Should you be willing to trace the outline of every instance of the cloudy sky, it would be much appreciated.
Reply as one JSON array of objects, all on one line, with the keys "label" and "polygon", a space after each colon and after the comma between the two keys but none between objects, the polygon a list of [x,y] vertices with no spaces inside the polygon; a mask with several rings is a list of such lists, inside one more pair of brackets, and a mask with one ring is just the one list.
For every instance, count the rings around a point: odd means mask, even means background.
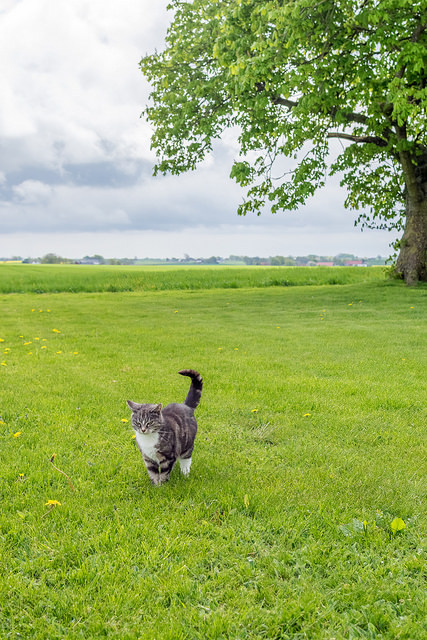
[{"label": "cloudy sky", "polygon": [[148,98],[149,88],[137,65],[144,54],[160,48],[171,16],[166,10],[167,0],[121,0],[117,3],[98,0],[2,0],[0,7],[1,98],[0,103],[0,258],[15,255],[38,257],[50,251],[70,258],[97,253],[109,257],[181,257],[186,253],[196,257],[239,255],[288,255],[352,253],[363,256],[388,255],[394,235],[379,231],[361,231],[353,226],[355,216],[343,208],[344,194],[334,179],[298,212],[240,218],[235,212],[244,193],[228,177],[236,149],[231,135],[226,135],[213,154],[196,172],[176,177],[152,177],[153,155],[150,149],[150,127],[139,117]]}]

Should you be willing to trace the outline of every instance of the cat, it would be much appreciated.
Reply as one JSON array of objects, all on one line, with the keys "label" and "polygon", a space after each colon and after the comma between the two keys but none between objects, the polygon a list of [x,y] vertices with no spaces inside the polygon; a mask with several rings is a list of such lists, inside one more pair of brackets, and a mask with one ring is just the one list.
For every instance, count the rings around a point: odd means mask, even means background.
[{"label": "cat", "polygon": [[190,472],[194,442],[197,430],[197,423],[194,415],[194,411],[200,403],[203,385],[203,379],[197,371],[190,369],[184,369],[177,373],[191,378],[191,384],[184,404],[172,403],[163,408],[162,404],[139,404],[128,400],[127,404],[132,411],[131,418],[131,423],[135,433],[137,444],[146,466],[150,480],[155,485],[160,485],[168,480],[171,472],[178,459],[181,471],[187,478]]}]

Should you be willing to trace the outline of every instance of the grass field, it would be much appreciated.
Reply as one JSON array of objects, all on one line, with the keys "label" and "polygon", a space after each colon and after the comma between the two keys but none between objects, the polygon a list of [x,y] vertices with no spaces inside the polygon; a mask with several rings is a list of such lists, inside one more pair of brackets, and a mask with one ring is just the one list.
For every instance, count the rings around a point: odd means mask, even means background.
[{"label": "grass field", "polygon": [[[184,277],[171,270],[95,270],[99,277],[156,279],[155,289],[161,289],[162,277],[175,285],[164,291],[132,284],[133,292],[99,293],[99,280],[88,293],[7,293],[0,295],[1,315],[0,498],[0,638],[52,639],[113,638],[128,640],[259,639],[421,639],[427,637],[425,592],[427,368],[427,287],[410,288],[377,277],[381,270],[352,269],[350,283],[326,287],[335,270],[321,270],[324,286],[267,286],[260,284],[268,271],[248,269],[247,287],[227,288],[228,269],[214,271],[225,288],[211,288],[211,269],[190,270],[198,286],[181,291],[175,283]],[[199,428],[190,479],[184,479],[176,468],[166,486],[152,487],[132,436],[126,399],[167,403],[184,400],[189,382],[176,373],[187,366],[200,370],[206,384],[197,414]],[[80,267],[34,267],[0,266],[0,291],[31,290],[33,273],[43,273],[43,290],[79,290]],[[11,268],[26,283],[9,289],[4,274]],[[292,280],[294,270],[271,269],[280,278]]]},{"label": "grass field", "polygon": [[64,265],[42,265],[0,264],[0,293],[111,292],[151,291],[166,290],[202,290],[216,288],[244,288],[251,287],[260,288],[278,286],[326,285],[348,284],[384,280],[385,267],[356,268],[334,267],[219,267],[215,266],[203,267],[167,266],[139,267]]}]

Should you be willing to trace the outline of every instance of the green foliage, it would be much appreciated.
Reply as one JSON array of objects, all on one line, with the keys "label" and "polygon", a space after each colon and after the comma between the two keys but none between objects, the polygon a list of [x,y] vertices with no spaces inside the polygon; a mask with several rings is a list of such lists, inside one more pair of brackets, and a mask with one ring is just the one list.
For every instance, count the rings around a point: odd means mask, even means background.
[{"label": "green foliage", "polygon": [[[273,212],[300,207],[324,182],[328,170],[328,138],[342,138],[350,143],[333,165],[332,172],[344,171],[342,184],[348,189],[347,206],[361,210],[359,222],[372,226],[401,228],[404,209],[404,183],[409,184],[418,156],[427,154],[427,131],[425,114],[427,109],[427,11],[425,0],[368,0],[362,3],[353,0],[313,2],[306,0],[270,0],[261,3],[256,0],[195,0],[191,1],[172,0],[173,21],[168,31],[165,51],[144,57],[140,67],[152,85],[151,104],[144,112],[154,129],[152,144],[160,158],[155,171],[178,173],[191,169],[211,151],[213,142],[226,127],[237,127],[241,156],[231,169],[231,176],[249,191],[238,212],[260,212],[267,203]],[[280,161],[284,157],[290,157],[295,167],[286,173]]]},{"label": "green foliage", "polygon": [[[279,287],[181,291],[18,294],[1,296],[0,521],[0,637],[51,640],[106,637],[127,640],[235,640],[320,638],[324,639],[417,640],[425,637],[425,450],[427,360],[420,347],[426,340],[426,287],[410,290],[399,283],[374,281],[340,286]],[[175,469],[170,482],[159,489],[151,486],[132,436],[126,399],[169,402],[184,399],[188,385],[176,372],[184,366],[196,366],[206,379],[202,402],[197,411],[199,429],[190,479],[186,480]],[[67,267],[41,267],[59,290],[66,288]],[[252,269],[244,270],[250,283]],[[173,274],[158,270],[165,279]]]}]

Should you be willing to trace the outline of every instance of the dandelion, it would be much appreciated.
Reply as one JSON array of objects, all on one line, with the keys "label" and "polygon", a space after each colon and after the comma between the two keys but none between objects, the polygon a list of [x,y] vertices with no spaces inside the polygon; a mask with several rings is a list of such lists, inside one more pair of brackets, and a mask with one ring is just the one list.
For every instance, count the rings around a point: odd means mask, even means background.
[{"label": "dandelion", "polygon": [[63,352],[61,351],[57,351],[56,354],[60,354]]},{"label": "dandelion", "polygon": [[48,500],[46,504],[44,505],[49,507],[48,511],[45,512],[42,517],[44,517],[50,513],[56,506],[60,506],[61,504],[59,501],[55,500]]},{"label": "dandelion", "polygon": [[22,432],[20,431],[16,432],[13,435],[14,438],[17,438],[21,436]]},{"label": "dandelion", "polygon": [[1,366],[7,366],[7,363],[3,361],[2,363],[1,361]]},{"label": "dandelion", "polygon": [[24,346],[28,346],[28,345],[32,344],[32,341],[27,341],[29,342],[24,342]]},{"label": "dandelion", "polygon": [[131,437],[131,439],[136,439],[136,435],[134,433]]},{"label": "dandelion", "polygon": [[76,351],[72,353],[74,354],[72,355],[78,355],[78,352]]},{"label": "dandelion", "polygon": [[42,346],[41,349],[47,349],[47,346]]},{"label": "dandelion", "polygon": [[302,417],[308,417],[312,415],[310,413],[306,413],[302,415],[304,416]]},{"label": "dandelion", "polygon": [[4,342],[5,340],[2,338],[0,338],[0,342]]},{"label": "dandelion", "polygon": [[280,326],[276,326],[276,329],[280,329],[281,327]]},{"label": "dandelion", "polygon": [[129,421],[128,419],[124,418],[122,418],[121,421],[123,423],[128,423]]},{"label": "dandelion", "polygon": [[179,313],[179,310],[174,310],[175,315],[177,313]]},{"label": "dandelion", "polygon": [[255,413],[259,411],[257,410],[259,409],[255,408],[250,411],[253,413]]},{"label": "dandelion", "polygon": [[51,331],[58,334],[62,332],[56,329],[54,329]]}]

